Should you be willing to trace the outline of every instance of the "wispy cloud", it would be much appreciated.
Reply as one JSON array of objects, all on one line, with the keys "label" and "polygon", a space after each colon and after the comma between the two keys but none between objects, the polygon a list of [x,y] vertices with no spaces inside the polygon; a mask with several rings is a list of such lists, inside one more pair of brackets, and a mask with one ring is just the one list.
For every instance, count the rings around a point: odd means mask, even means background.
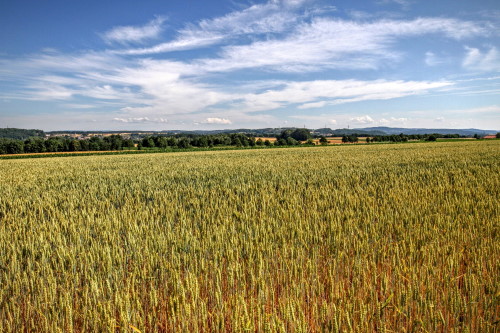
[{"label": "wispy cloud", "polygon": [[113,53],[119,54],[138,55],[143,55],[161,53],[194,49],[200,48],[218,43],[223,40],[224,36],[213,34],[207,34],[202,35],[202,34],[195,36],[189,36],[185,35],[178,39],[170,42],[163,43],[150,47],[131,49],[113,51]]},{"label": "wispy cloud", "polygon": [[467,47],[466,48],[467,53],[462,63],[463,67],[471,70],[486,71],[500,71],[500,53],[496,47],[490,47],[488,51],[484,52],[477,48]]},{"label": "wispy cloud", "polygon": [[409,119],[405,117],[395,118],[397,117],[391,117],[387,119],[385,118],[379,119],[378,122],[380,125],[387,126],[391,126],[389,125],[396,126],[394,125],[401,126],[406,124],[406,123]]},{"label": "wispy cloud", "polygon": [[102,34],[102,37],[106,42],[111,43],[117,42],[118,43],[138,43],[143,42],[146,40],[157,38],[162,31],[162,26],[165,20],[165,17],[157,17],[145,25],[141,26],[122,26],[116,27]]},{"label": "wispy cloud", "polygon": [[203,122],[203,123],[208,124],[232,124],[232,121],[228,119],[224,118],[210,117],[212,118],[206,118]]},{"label": "wispy cloud", "polygon": [[371,124],[375,122],[375,120],[371,117],[368,115],[364,115],[366,116],[360,116],[351,118],[350,121],[356,124]]},{"label": "wispy cloud", "polygon": [[161,118],[149,119],[151,118],[145,117],[138,117],[132,118],[113,118],[113,121],[124,123],[144,123],[148,122],[155,123],[166,123],[168,122],[167,119]]},{"label": "wispy cloud", "polygon": [[247,68],[271,68],[278,71],[291,72],[315,71],[326,68],[351,69],[376,69],[386,60],[398,61],[401,57],[401,52],[392,48],[398,40],[414,36],[433,34],[443,35],[448,38],[459,39],[485,34],[488,30],[484,27],[472,22],[441,18],[421,18],[407,21],[399,20],[382,20],[371,22],[358,22],[338,19],[324,18],[317,18],[309,22],[303,22],[284,38],[279,38],[257,41],[247,45],[227,46],[223,48],[220,58],[199,60],[199,64],[213,71],[231,71]]},{"label": "wispy cloud", "polygon": [[250,35],[270,33],[280,33],[293,27],[300,18],[294,11],[301,6],[304,1],[271,1],[264,4],[257,4],[240,11],[235,11],[223,16],[211,19],[205,19],[195,24],[190,24],[178,31],[178,37],[171,41],[162,43],[151,47],[115,51],[118,53],[135,55],[139,55],[161,53],[199,48],[216,44],[228,39],[233,39],[241,35]]},{"label": "wispy cloud", "polygon": [[446,81],[435,82],[415,81],[394,81],[378,80],[372,81],[350,80],[319,80],[315,81],[289,82],[283,83],[283,88],[269,89],[263,93],[247,96],[247,108],[254,104],[258,105],[263,104],[269,107],[279,108],[289,104],[300,104],[297,108],[302,109],[323,107],[329,105],[343,104],[365,100],[380,100],[396,98],[417,94],[421,94],[431,90],[437,89],[449,86],[454,83]]}]

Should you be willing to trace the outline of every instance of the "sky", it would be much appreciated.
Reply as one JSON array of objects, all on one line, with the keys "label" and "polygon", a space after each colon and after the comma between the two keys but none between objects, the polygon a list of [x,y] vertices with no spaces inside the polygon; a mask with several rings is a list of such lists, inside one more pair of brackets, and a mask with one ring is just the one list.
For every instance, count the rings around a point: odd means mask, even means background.
[{"label": "sky", "polygon": [[356,128],[380,126],[401,127],[500,129],[500,3],[496,0],[376,0],[354,1],[312,0],[161,0],[133,1],[3,0],[0,4],[0,127],[33,128],[47,130],[197,130],[276,127],[339,128]]}]

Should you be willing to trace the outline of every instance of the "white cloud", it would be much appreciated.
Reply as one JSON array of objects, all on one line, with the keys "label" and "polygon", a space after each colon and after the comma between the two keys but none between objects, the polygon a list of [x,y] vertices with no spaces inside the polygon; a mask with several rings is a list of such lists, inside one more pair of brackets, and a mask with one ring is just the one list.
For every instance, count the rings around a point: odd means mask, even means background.
[{"label": "white cloud", "polygon": [[399,118],[391,117],[390,120],[392,122],[396,122],[403,123],[409,120],[408,119],[408,118],[403,117]]},{"label": "white cloud", "polygon": [[215,44],[221,41],[224,37],[219,35],[215,35],[205,34],[207,35],[193,36],[189,37],[184,35],[182,39],[175,40],[171,42],[162,43],[151,47],[136,49],[130,49],[126,50],[116,51],[113,53],[119,54],[140,55],[162,53],[175,51],[179,51],[193,49],[208,46]]},{"label": "white cloud", "polygon": [[301,71],[313,71],[325,68],[360,69],[377,69],[385,60],[398,61],[401,57],[401,53],[391,48],[397,40],[408,37],[430,34],[440,34],[452,39],[460,39],[486,33],[486,29],[480,25],[472,22],[441,18],[420,18],[412,20],[382,20],[362,23],[338,19],[324,18],[316,18],[309,23],[305,22],[296,26],[295,30],[284,38],[261,40],[247,45],[229,46],[223,48],[220,58],[199,60],[199,64],[211,71],[230,71],[247,68],[264,68],[269,67],[275,70],[288,72]]},{"label": "white cloud", "polygon": [[[252,37],[258,41],[246,45],[228,46],[223,50],[222,59],[205,59],[202,63],[216,71],[265,66],[279,66],[281,70],[293,71],[302,69],[323,67],[374,68],[384,59],[396,60],[401,54],[390,50],[390,46],[399,38],[427,34],[441,34],[450,38],[459,39],[487,33],[487,29],[478,23],[446,18],[420,18],[412,20],[390,20],[384,19],[371,22],[359,22],[337,19],[317,18],[307,23],[308,16],[320,15],[321,11],[333,9],[309,4],[306,11],[299,11],[307,1],[271,1],[267,3],[254,5],[240,11],[235,11],[220,17],[202,20],[195,24],[191,24],[178,31],[178,36],[172,40],[150,47],[114,51],[118,53],[137,55],[160,53],[205,47],[229,40],[233,40],[243,35],[248,36],[266,34],[266,40]],[[134,33],[117,33],[117,41],[121,38],[125,40]],[[351,55],[349,61],[344,61],[339,57],[347,54]],[[320,61],[319,65],[311,66],[313,61]],[[130,28],[135,31],[133,27],[121,27],[120,29]]]},{"label": "white cloud", "polygon": [[232,123],[229,119],[213,117],[211,118],[206,118],[203,123],[208,124],[232,124]]},{"label": "white cloud", "polygon": [[436,122],[444,122],[445,118],[443,117],[438,117],[433,120]]},{"label": "white cloud", "polygon": [[195,34],[201,31],[205,32],[210,31],[227,34],[255,34],[262,33],[281,32],[288,28],[297,20],[297,16],[293,14],[291,10],[301,5],[304,1],[273,1],[265,4],[257,4],[245,9],[241,11],[236,11],[226,15],[213,19],[200,21],[197,25],[189,27],[181,32],[183,34]]},{"label": "white cloud", "polygon": [[[154,119],[162,115],[170,116],[193,113],[201,114],[213,111],[214,106],[229,114],[233,109],[243,113],[273,110],[298,104],[298,109],[304,109],[349,103],[367,100],[378,100],[389,99],[424,93],[449,86],[454,83],[445,81],[398,81],[376,80],[372,81],[350,80],[284,81],[266,80],[240,85],[223,85],[202,83],[204,78],[209,74],[209,69],[177,61],[146,59],[134,59],[122,60],[115,55],[93,54],[73,55],[43,55],[41,60],[35,60],[38,67],[31,63],[42,75],[26,77],[27,90],[17,98],[45,100],[67,100],[74,104],[76,97],[91,99],[84,101],[86,105],[92,104],[97,108],[103,107],[112,108],[121,114],[117,118],[129,120],[147,117]],[[13,62],[13,67],[22,68],[28,60],[23,60],[17,63]],[[224,115],[209,118],[227,119]],[[57,62],[62,66],[55,70]]]},{"label": "white cloud", "polygon": [[167,119],[161,118],[149,119],[151,118],[145,117],[138,117],[132,118],[134,117],[126,118],[120,118],[116,117],[118,118],[113,118],[113,121],[117,122],[126,123],[144,123],[148,122],[157,123],[166,123],[168,122]]},{"label": "white cloud", "polygon": [[401,117],[401,118],[392,117],[388,118],[390,119],[382,118],[377,121],[373,121],[380,125],[387,126],[401,126],[405,124],[408,120],[408,118]]},{"label": "white cloud", "polygon": [[138,123],[150,121],[148,117],[141,117],[139,118],[113,118],[114,121],[126,123]]},{"label": "white cloud", "polygon": [[476,48],[466,47],[467,53],[462,63],[463,67],[471,70],[486,71],[500,71],[500,53],[496,47],[492,47],[485,53],[480,50]]},{"label": "white cloud", "polygon": [[[244,97],[247,111],[261,111],[262,107],[252,108],[252,106],[265,106],[268,110],[281,107],[289,104],[304,103],[297,108],[302,109],[307,108],[314,107],[343,104],[367,100],[381,100],[397,98],[412,95],[424,93],[428,91],[445,87],[452,85],[452,83],[445,81],[439,82],[417,81],[393,81],[379,80],[371,81],[349,80],[318,80],[316,81],[288,82],[284,82],[277,88],[271,88],[262,93],[248,94]],[[317,99],[324,99],[318,102]]]},{"label": "white cloud", "polygon": [[103,39],[108,42],[128,43],[132,42],[136,43],[139,42],[143,42],[144,40],[153,39],[158,37],[162,30],[162,26],[166,18],[158,17],[141,27],[133,26],[124,26],[116,27],[105,33],[102,36]]},{"label": "white cloud", "polygon": [[300,6],[306,1],[271,1],[264,4],[257,4],[240,11],[235,11],[223,16],[212,19],[206,19],[202,20],[196,24],[189,25],[179,31],[178,36],[174,40],[156,45],[152,47],[116,51],[119,53],[137,55],[151,54],[193,49],[213,45],[221,42],[226,39],[233,39],[240,35],[250,35],[268,33],[280,33],[290,28],[301,18],[294,13],[295,9]]},{"label": "white cloud", "polygon": [[371,117],[367,115],[363,116],[360,116],[351,118],[350,121],[355,123],[358,124],[370,124],[375,122],[375,120]]}]

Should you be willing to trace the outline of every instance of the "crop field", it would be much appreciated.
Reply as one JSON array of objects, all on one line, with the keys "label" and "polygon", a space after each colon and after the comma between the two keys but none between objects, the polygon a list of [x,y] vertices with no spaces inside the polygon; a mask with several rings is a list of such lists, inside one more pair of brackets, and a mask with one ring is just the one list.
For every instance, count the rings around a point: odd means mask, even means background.
[{"label": "crop field", "polygon": [[347,145],[323,147],[127,155],[59,157],[0,161],[0,332],[433,332],[496,332],[500,325],[500,241],[499,237],[500,141],[474,141],[385,145]]}]

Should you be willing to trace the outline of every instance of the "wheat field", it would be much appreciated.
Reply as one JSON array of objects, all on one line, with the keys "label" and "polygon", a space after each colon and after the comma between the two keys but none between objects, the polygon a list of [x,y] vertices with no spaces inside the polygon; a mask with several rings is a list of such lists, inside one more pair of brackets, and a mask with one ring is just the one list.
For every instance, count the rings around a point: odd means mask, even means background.
[{"label": "wheat field", "polygon": [[500,328],[500,246],[499,237],[500,141],[460,142],[346,146],[130,155],[58,157],[39,159],[0,160],[0,332],[494,332]]}]

